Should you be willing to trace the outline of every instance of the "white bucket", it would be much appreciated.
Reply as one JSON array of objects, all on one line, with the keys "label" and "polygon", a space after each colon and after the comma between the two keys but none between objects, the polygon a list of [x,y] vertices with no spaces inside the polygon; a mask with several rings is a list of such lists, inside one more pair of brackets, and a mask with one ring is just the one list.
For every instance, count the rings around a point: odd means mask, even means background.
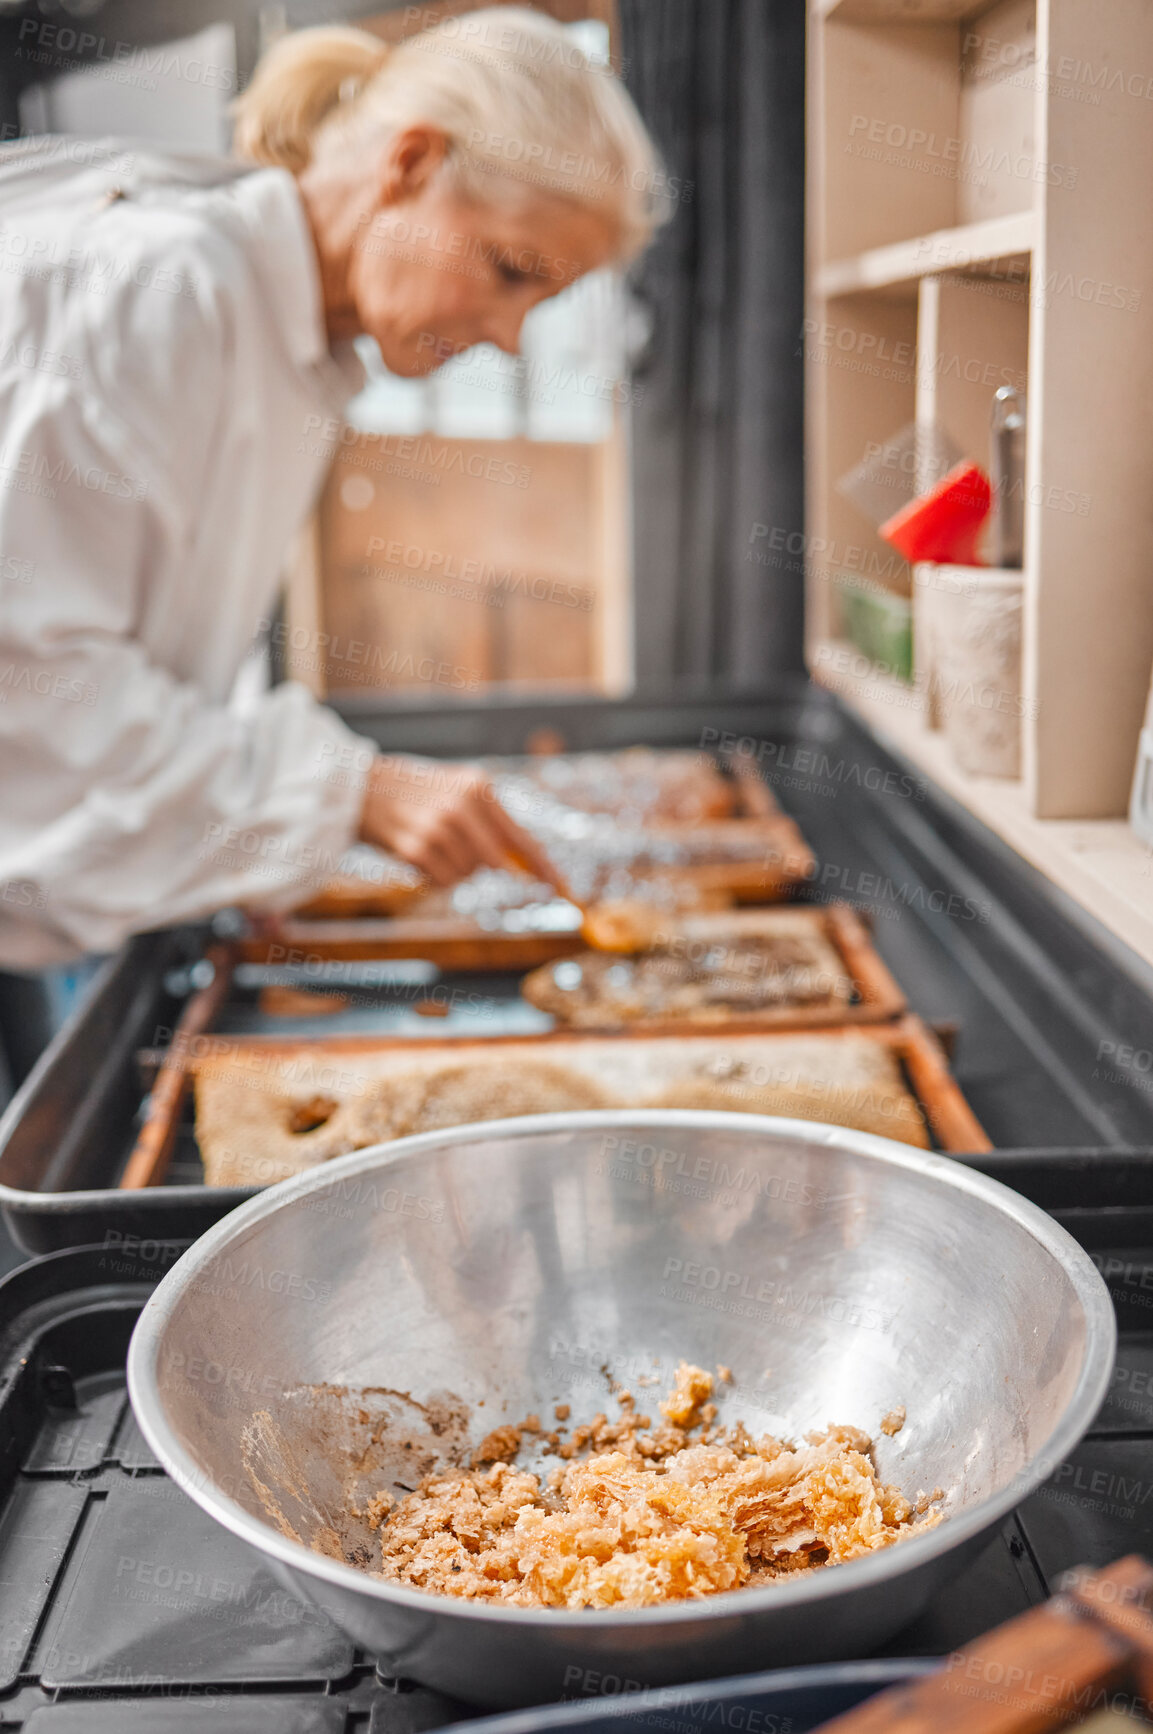
[{"label": "white bucket", "polygon": [[942,572],[964,575],[965,582],[933,591],[932,671],[930,678],[930,700],[959,767],[967,773],[1013,779],[1021,775],[1023,573],[1014,569],[940,568]]}]

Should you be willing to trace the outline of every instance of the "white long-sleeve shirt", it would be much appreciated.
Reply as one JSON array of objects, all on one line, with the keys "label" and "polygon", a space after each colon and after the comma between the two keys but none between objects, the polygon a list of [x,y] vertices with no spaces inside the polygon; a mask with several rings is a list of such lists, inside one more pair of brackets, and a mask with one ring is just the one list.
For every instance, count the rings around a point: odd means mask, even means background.
[{"label": "white long-sleeve shirt", "polygon": [[293,178],[279,170],[242,171],[227,161],[167,158],[134,145],[48,138],[0,151],[0,967],[33,967],[116,946],[131,932],[199,917],[231,903],[280,908],[333,869],[355,834],[370,751],[299,684],[279,686],[242,711],[227,702],[241,662],[274,601],[289,540],[312,506],[328,461],[315,430],[339,412],[364,377],[353,353],[329,354],[315,253]]}]

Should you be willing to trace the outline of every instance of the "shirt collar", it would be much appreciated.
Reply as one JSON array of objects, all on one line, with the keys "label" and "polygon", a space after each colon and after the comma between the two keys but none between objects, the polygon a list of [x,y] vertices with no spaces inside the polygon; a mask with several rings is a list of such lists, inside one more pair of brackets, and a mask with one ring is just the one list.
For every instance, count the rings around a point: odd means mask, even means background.
[{"label": "shirt collar", "polygon": [[253,239],[253,258],[266,289],[270,311],[277,318],[293,361],[302,368],[318,370],[324,383],[341,402],[363,387],[366,375],[351,343],[340,343],[330,349],[325,325],[320,271],[312,236],[294,178],[283,169],[260,169],[240,177],[229,191]]}]

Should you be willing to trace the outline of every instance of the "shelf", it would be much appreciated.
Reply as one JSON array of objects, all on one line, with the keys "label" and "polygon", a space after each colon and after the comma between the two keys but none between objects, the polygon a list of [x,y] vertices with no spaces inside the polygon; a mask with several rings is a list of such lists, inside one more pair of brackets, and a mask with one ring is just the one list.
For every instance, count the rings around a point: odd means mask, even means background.
[{"label": "shelf", "polygon": [[[972,776],[958,769],[942,732],[926,728],[923,701],[919,693],[882,673],[862,679],[832,673],[817,660],[812,678],[838,693],[877,736],[958,801],[1149,964],[1153,964],[1153,850],[1139,840],[1124,820],[1037,820],[1028,810],[1021,782]],[[828,647],[860,660],[854,646],[836,644]]]},{"label": "shelf", "polygon": [[834,19],[845,22],[879,24],[932,24],[958,22],[987,10],[992,0],[813,0],[813,13],[818,20]]},{"label": "shelf", "polygon": [[817,295],[827,298],[909,285],[914,288],[920,278],[946,272],[969,272],[977,265],[1022,261],[1022,269],[1007,273],[1010,281],[1023,285],[1027,274],[1027,262],[1033,248],[1036,225],[1033,212],[1024,211],[948,229],[871,250],[851,258],[834,261],[816,270],[813,280]]}]

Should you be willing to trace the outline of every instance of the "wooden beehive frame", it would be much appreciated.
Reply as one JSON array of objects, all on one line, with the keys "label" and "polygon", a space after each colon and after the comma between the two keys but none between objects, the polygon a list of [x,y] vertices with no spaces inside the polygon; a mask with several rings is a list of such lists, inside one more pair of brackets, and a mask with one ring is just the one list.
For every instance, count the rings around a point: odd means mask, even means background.
[{"label": "wooden beehive frame", "polygon": [[[588,1043],[638,1044],[731,1038],[735,1039],[807,1034],[812,1040],[835,1042],[849,1032],[844,1025],[820,1030],[796,1031],[713,1028],[658,1034],[648,1031],[608,1036],[591,1032],[554,1031],[538,1035],[464,1036],[414,1040],[404,1037],[327,1037],[296,1041],[256,1036],[211,1036],[204,1030],[174,1041],[175,1052],[142,1056],[143,1061],[159,1063],[162,1074],[175,1071],[182,1080],[182,1089],[164,1092],[165,1128],[150,1137],[147,1158],[132,1153],[122,1186],[156,1185],[162,1180],[191,1077],[200,1065],[218,1066],[224,1060],[287,1062],[307,1056],[326,1067],[341,1061],[350,1068],[370,1054],[407,1052],[464,1059],[477,1052],[558,1059],[565,1048]],[[991,1150],[991,1143],[965,1099],[932,1032],[915,1016],[907,1015],[891,1023],[855,1026],[852,1033],[887,1046],[896,1056],[938,1148],[947,1153],[979,1154]]]},{"label": "wooden beehive frame", "polygon": [[[840,957],[845,979],[852,984],[853,998],[849,1003],[836,999],[810,1005],[782,1005],[721,1016],[703,1013],[696,1018],[630,1020],[623,1024],[604,1024],[602,1032],[624,1029],[637,1033],[703,1034],[713,1030],[796,1030],[883,1022],[898,1017],[906,1008],[906,997],[880,956],[859,914],[848,904],[807,905],[802,913],[822,929],[823,936]],[[775,908],[721,912],[701,918],[685,916],[682,930],[686,937],[714,934],[722,946],[729,937],[725,927],[727,919],[733,922],[733,945],[738,936],[753,940],[761,929],[771,931]]]}]

